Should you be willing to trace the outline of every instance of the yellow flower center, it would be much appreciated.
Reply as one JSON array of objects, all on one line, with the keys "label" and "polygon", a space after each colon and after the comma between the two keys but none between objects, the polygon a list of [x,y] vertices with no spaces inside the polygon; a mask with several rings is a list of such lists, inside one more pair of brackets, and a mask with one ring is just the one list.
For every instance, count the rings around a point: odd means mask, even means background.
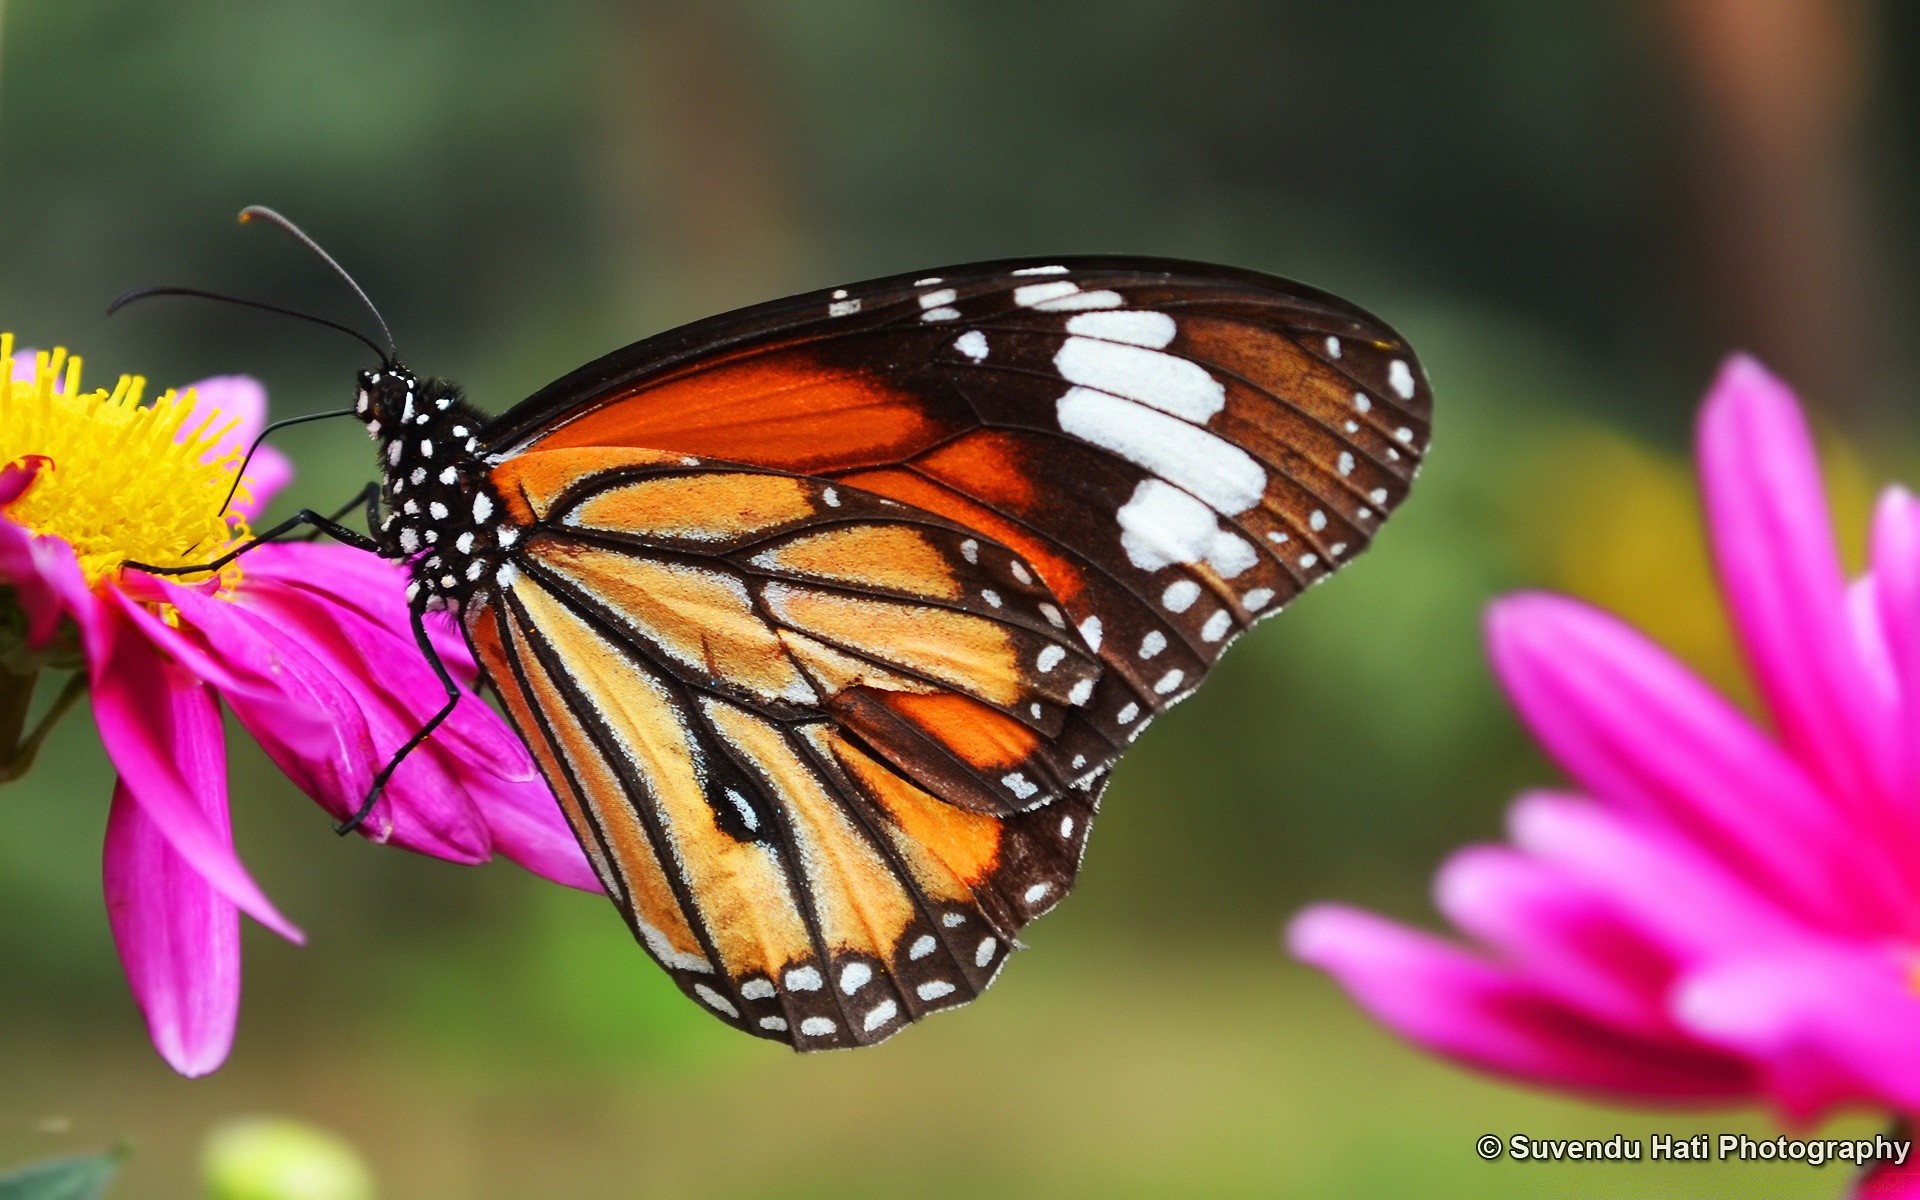
[{"label": "yellow flower center", "polygon": [[[144,378],[123,375],[112,390],[81,391],[81,359],[60,349],[38,353],[33,380],[11,380],[13,335],[0,332],[0,370],[9,374],[0,388],[0,466],[36,455],[46,460],[31,488],[5,508],[6,516],[36,533],[59,538],[71,544],[90,587],[113,577],[128,560],[166,568],[211,561],[249,533],[243,517],[222,509],[243,458],[239,448],[216,454],[218,445],[239,422],[213,410],[195,418],[195,393],[170,390],[143,407]],[[224,591],[240,581],[237,561],[218,573]],[[235,494],[236,503],[249,498],[244,482]]]}]

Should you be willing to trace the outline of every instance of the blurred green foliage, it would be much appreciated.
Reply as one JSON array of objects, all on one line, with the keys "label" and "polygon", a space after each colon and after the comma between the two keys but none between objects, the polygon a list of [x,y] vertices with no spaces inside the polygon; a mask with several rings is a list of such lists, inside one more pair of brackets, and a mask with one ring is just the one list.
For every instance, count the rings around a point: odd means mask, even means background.
[{"label": "blurred green foliage", "polygon": [[[111,777],[82,713],[57,731],[33,777],[5,791],[0,857],[0,1160],[42,1157],[79,1138],[141,1137],[128,1194],[185,1194],[204,1131],[236,1110],[309,1115],[367,1149],[387,1194],[417,1198],[606,1195],[1435,1195],[1612,1194],[1618,1171],[1502,1169],[1470,1157],[1478,1133],[1759,1127],[1756,1116],[1648,1117],[1579,1106],[1478,1081],[1396,1047],[1278,953],[1276,927],[1303,900],[1333,893],[1418,916],[1432,864],[1457,843],[1494,836],[1513,790],[1553,779],[1503,707],[1480,658],[1478,616],[1490,595],[1525,583],[1575,587],[1631,610],[1637,576],[1699,559],[1681,456],[1693,404],[1724,344],[1726,321],[1698,248],[1716,212],[1701,205],[1685,70],[1656,5],[1553,6],[1519,0],[1144,2],[441,0],[294,4],[17,1],[7,7],[0,84],[0,321],[30,344],[60,341],[87,355],[93,379],[132,369],[164,383],[241,370],[265,379],[281,415],[339,405],[358,359],[346,341],[237,310],[161,300],[106,321],[105,301],[141,283],[193,283],[360,320],[335,283],[275,236],[231,223],[242,204],[271,203],[308,226],[379,299],[413,367],[459,379],[495,410],[591,356],[675,323],[790,291],[969,258],[1075,251],[1171,253],[1274,271],[1349,295],[1412,337],[1439,397],[1435,450],[1417,491],[1368,556],[1235,649],[1203,692],[1155,726],[1119,770],[1077,896],[1043,924],[991,998],[873,1052],[806,1061],[730,1033],[692,1010],[631,943],[604,901],[542,885],[507,866],[468,871],[341,839],[235,730],[236,831],[255,875],[312,936],[304,950],[249,932],[246,1007],[233,1065],[208,1082],[177,1081],[147,1050],[100,911],[97,857]],[[1884,334],[1863,349],[1863,397],[1810,394],[1877,479],[1907,462],[1913,240],[1883,214],[1913,210],[1920,17],[1890,4],[1870,24],[1861,141]],[[282,505],[338,502],[373,468],[356,430],[319,424],[286,435],[302,472]],[[1715,1195],[1741,1183],[1832,1194],[1830,1173],[1685,1169],[1669,1194]],[[1703,583],[1684,650],[1730,678]],[[1626,547],[1603,572],[1583,550],[1604,527]],[[1619,533],[1621,509],[1659,528]]]}]

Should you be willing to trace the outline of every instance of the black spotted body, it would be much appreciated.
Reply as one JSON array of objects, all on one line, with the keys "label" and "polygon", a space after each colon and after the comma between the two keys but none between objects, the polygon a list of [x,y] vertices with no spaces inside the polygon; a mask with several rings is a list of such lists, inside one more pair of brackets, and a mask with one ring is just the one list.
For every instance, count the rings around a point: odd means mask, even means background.
[{"label": "black spotted body", "polygon": [[360,374],[355,410],[378,446],[385,516],[372,531],[383,556],[408,565],[412,578],[408,599],[432,607],[460,607],[475,591],[494,585],[503,569],[510,571],[507,554],[519,534],[513,526],[499,522],[503,505],[487,479],[488,466],[480,457],[478,435],[488,417],[462,397],[457,385],[437,379],[420,379],[397,364]]}]

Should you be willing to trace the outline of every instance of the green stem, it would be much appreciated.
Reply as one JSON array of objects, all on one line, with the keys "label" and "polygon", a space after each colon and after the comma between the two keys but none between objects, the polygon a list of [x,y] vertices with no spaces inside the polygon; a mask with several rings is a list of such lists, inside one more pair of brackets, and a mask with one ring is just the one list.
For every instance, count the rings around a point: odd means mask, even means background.
[{"label": "green stem", "polygon": [[[41,746],[52,729],[86,692],[88,684],[86,671],[74,671],[34,729],[24,740],[16,740],[4,761],[0,761],[0,784],[13,782],[24,776],[31,767]],[[19,726],[15,725],[14,732],[17,739]],[[30,698],[32,689],[27,687],[26,692]]]}]

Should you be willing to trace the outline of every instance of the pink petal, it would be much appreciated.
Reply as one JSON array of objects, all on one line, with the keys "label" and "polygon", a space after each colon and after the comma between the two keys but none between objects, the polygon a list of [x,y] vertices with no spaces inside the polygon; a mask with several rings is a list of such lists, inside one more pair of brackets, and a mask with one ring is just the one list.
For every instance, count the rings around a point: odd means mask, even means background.
[{"label": "pink petal", "polygon": [[1845,607],[1845,587],[1812,441],[1792,393],[1750,358],[1737,356],[1726,363],[1702,410],[1698,438],[1700,475],[1720,579],[1744,650],[1786,744],[1840,796],[1885,833],[1887,796],[1896,774],[1896,718],[1874,688],[1861,661]]},{"label": "pink petal", "polygon": [[1509,816],[1512,839],[1521,848],[1598,888],[1664,952],[1685,963],[1715,956],[1725,945],[1792,946],[1811,936],[1809,930],[1691,844],[1654,827],[1581,800],[1533,792],[1514,803]]},{"label": "pink petal", "polygon": [[1553,867],[1502,847],[1480,846],[1458,851],[1443,867],[1435,882],[1437,906],[1456,926],[1498,951],[1503,959],[1568,1008],[1602,1023],[1643,1036],[1671,1036],[1673,1031],[1664,996],[1675,973],[1675,961],[1634,926],[1596,889]]},{"label": "pink petal", "polygon": [[1633,813],[1656,820],[1702,847],[1754,884],[1783,892],[1809,918],[1869,927],[1902,902],[1903,891],[1885,858],[1862,855],[1851,832],[1798,765],[1682,665],[1623,622],[1579,602],[1547,594],[1523,594],[1499,601],[1488,613],[1488,642],[1496,673],[1536,737],[1586,790]]},{"label": "pink petal", "polygon": [[1675,995],[1675,1013],[1695,1034],[1740,1054],[1776,1065],[1778,1073],[1815,1082],[1787,1096],[1792,1114],[1802,1118],[1842,1098],[1892,1104],[1902,1112],[1920,1111],[1920,999],[1912,991],[1910,969],[1883,954],[1852,948],[1808,946],[1796,953],[1743,956],[1736,955],[1690,976]]},{"label": "pink petal", "polygon": [[[37,649],[53,637],[65,606],[62,596],[86,593],[84,578],[70,547],[62,540],[40,537],[0,515],[0,576],[13,588],[28,622],[28,644]],[[34,456],[21,463],[12,463],[0,468],[0,507],[19,497],[33,481],[46,460]]]},{"label": "pink petal", "polygon": [[1750,1073],[1740,1061],[1681,1043],[1638,1039],[1579,1017],[1524,979],[1431,936],[1343,906],[1322,905],[1305,910],[1292,923],[1287,940],[1295,956],[1334,975],[1374,1018],[1422,1046],[1476,1067],[1532,1081],[1619,1096],[1669,1100],[1734,1097],[1752,1089]]},{"label": "pink petal", "polygon": [[1920,809],[1920,502],[1903,488],[1888,488],[1877,507],[1872,532],[1872,586],[1892,668],[1902,700],[1904,791],[1909,809]]},{"label": "pink petal", "polygon": [[[105,839],[103,877],[109,920],[132,992],[144,1015],[156,1049],[175,1070],[189,1078],[207,1074],[224,1062],[235,1034],[240,993],[240,940],[237,910],[178,851],[122,781],[115,786]],[[192,798],[215,836],[230,850],[231,838],[227,808],[225,756],[217,707],[205,687],[182,688],[175,700],[171,753]]]},{"label": "pink petal", "polygon": [[202,803],[174,760],[174,746],[192,722],[205,719],[197,699],[198,686],[183,669],[165,662],[137,632],[125,625],[111,631],[106,655],[89,653],[92,701],[102,740],[129,793],[178,854],[218,892],[267,927],[295,942],[303,940],[299,930],[283,917],[260,890],[235,855],[230,843],[202,813]]},{"label": "pink petal", "polygon": [[[210,653],[276,687],[272,695],[224,693],[239,719],[283,772],[339,820],[356,811],[391,751],[418,726],[418,721],[404,721],[375,689],[376,684],[354,660],[341,661],[337,644],[304,625],[302,615],[267,610],[260,605],[217,600],[184,590],[171,594],[184,620],[204,636]],[[366,836],[455,861],[473,863],[486,859],[490,840],[456,784],[435,768],[430,751],[404,765],[370,821],[361,827]]]},{"label": "pink petal", "polygon": [[476,807],[486,822],[495,851],[527,870],[559,884],[591,892],[602,892],[602,886],[547,785],[539,778],[523,781],[493,780],[482,774],[469,774],[465,781]]},{"label": "pink petal", "polygon": [[[267,399],[264,387],[250,376],[214,376],[189,385],[196,394],[195,416],[182,426],[181,437],[199,428],[204,411],[211,409],[222,414],[215,420],[215,429],[233,419],[239,422],[204,458],[214,461],[237,449],[242,455],[266,425]],[[251,521],[292,478],[292,463],[272,445],[262,445],[255,451],[244,478],[249,500],[236,500],[234,508]]]}]

